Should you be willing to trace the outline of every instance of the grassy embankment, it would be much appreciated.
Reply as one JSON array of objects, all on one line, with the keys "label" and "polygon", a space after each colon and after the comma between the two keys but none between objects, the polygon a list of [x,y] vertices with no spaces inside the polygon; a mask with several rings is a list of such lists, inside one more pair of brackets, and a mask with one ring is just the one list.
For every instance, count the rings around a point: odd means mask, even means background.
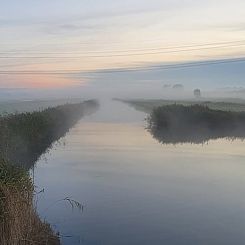
[{"label": "grassy embankment", "polygon": [[229,99],[224,99],[223,101],[216,99],[208,101],[201,100],[199,101],[195,100],[191,101],[185,100],[122,100],[126,103],[138,110],[145,112],[149,114],[147,119],[148,123],[147,127],[155,138],[162,143],[183,143],[187,142],[194,143],[204,143],[211,139],[224,138],[228,138],[232,139],[237,138],[245,138],[245,100]]},{"label": "grassy embankment", "polygon": [[0,118],[0,136],[1,140],[0,145],[0,156],[13,164],[20,166],[31,167],[43,153],[51,146],[54,141],[56,141],[65,135],[70,128],[86,113],[88,113],[92,110],[96,109],[98,105],[96,101],[87,101],[77,104],[66,104],[64,105],[46,109],[42,111],[30,112],[18,114],[11,114]]},{"label": "grassy embankment", "polygon": [[223,138],[225,137],[234,139],[235,138],[245,138],[245,112],[237,112],[217,110],[213,110],[207,107],[199,105],[186,106],[182,105],[168,105],[154,108],[148,117],[148,129],[156,139],[163,143],[182,143],[186,142],[197,143],[204,143],[210,139]]},{"label": "grassy embankment", "polygon": [[88,101],[78,104],[68,104],[38,112],[9,115],[0,118],[0,135],[1,139],[0,146],[0,235],[0,245],[51,244],[59,244],[59,238],[52,230],[48,224],[42,222],[38,216],[32,201],[34,193],[34,188],[28,173],[27,169],[32,166],[42,153],[43,153],[51,146],[53,142],[64,136],[69,129],[86,113],[97,108],[98,104],[94,101]]}]

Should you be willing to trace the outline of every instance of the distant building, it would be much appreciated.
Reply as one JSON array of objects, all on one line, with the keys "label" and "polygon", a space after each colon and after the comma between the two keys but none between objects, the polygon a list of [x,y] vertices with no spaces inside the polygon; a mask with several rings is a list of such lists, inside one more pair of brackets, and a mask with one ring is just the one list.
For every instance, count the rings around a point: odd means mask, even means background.
[{"label": "distant building", "polygon": [[169,84],[165,84],[164,83],[163,88],[170,88],[172,86]]},{"label": "distant building", "polygon": [[193,93],[195,94],[193,95],[197,98],[200,98],[201,96],[201,90],[199,89],[195,89]]}]

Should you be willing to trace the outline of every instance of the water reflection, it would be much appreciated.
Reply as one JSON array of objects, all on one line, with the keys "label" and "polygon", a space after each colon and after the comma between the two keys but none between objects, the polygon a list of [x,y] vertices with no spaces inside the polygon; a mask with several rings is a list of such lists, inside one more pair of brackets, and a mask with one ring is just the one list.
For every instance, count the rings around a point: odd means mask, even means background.
[{"label": "water reflection", "polygon": [[154,138],[163,144],[181,144],[185,143],[200,144],[208,143],[211,140],[220,139],[224,139],[232,141],[237,139],[242,140],[245,138],[245,129],[237,129],[228,131],[218,130],[198,129],[192,128],[194,129],[177,130],[165,129],[161,130],[151,129],[148,128],[148,130]]},{"label": "water reflection", "polygon": [[[90,245],[101,244],[112,245],[157,244],[180,245],[184,244],[193,245],[218,245],[240,245],[245,238],[244,228],[245,224],[245,167],[244,162],[245,158],[244,143],[238,140],[230,142],[223,139],[210,141],[209,145],[184,144],[175,146],[171,145],[160,145],[144,128],[144,119],[146,115],[118,102],[101,103],[100,111],[80,121],[66,136],[66,145],[51,151],[47,158],[47,162],[40,159],[35,169],[35,184],[46,191],[39,198],[39,212],[46,220],[55,225],[63,236],[62,241],[64,245],[77,245],[81,244]],[[77,211],[71,211],[67,203],[60,203],[47,210],[50,205],[68,195],[86,206],[82,215]]]}]

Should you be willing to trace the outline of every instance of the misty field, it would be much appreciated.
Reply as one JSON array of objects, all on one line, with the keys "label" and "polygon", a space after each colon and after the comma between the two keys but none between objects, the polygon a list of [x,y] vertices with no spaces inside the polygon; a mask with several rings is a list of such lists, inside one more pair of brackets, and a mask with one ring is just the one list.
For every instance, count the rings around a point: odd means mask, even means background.
[{"label": "misty field", "polygon": [[0,101],[0,115],[3,115],[17,113],[31,112],[36,111],[40,111],[46,109],[50,107],[54,107],[68,103],[71,104],[80,103],[82,99],[78,99],[75,98],[71,99],[65,99],[45,100],[25,100],[19,101],[15,100],[7,101]]},{"label": "misty field", "polygon": [[159,99],[155,100],[146,100],[140,99],[138,100],[125,100],[123,101],[127,103],[134,107],[135,109],[149,113],[155,108],[161,106],[172,105],[174,104],[188,106],[195,105],[199,105],[207,107],[214,110],[233,111],[238,112],[245,111],[245,101],[236,99],[230,100],[226,100],[224,99],[223,101],[219,100],[167,100],[163,100]]}]

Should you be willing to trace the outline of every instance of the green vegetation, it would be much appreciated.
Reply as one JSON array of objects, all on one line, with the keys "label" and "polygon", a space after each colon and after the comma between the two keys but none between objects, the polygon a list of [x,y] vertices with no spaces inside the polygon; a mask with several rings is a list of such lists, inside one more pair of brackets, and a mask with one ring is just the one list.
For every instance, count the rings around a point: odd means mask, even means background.
[{"label": "green vegetation", "polygon": [[148,117],[148,128],[155,138],[156,138],[163,143],[178,143],[185,142],[202,143],[210,139],[218,138],[222,137],[237,138],[245,136],[245,112],[236,112],[217,110],[212,110],[207,107],[199,105],[188,106],[178,105],[169,105],[165,106],[161,106],[154,109]]},{"label": "green vegetation", "polygon": [[201,101],[193,100],[194,101],[186,100],[125,100],[123,101],[127,103],[134,107],[135,109],[149,113],[155,108],[161,106],[172,105],[174,104],[187,106],[198,105],[204,106],[214,110],[235,111],[239,112],[241,111],[245,111],[245,101],[241,100],[232,100],[224,99],[224,101],[216,100],[205,101]]},{"label": "green vegetation", "polygon": [[[0,214],[0,245],[24,245],[39,244],[44,245],[48,244],[53,245],[60,244],[59,237],[55,234],[47,223],[41,221],[33,204],[34,187],[27,170],[32,166],[42,153],[43,153],[51,146],[53,142],[59,139],[66,134],[69,129],[84,115],[94,111],[98,106],[97,102],[93,100],[75,104],[67,104],[52,108],[48,108],[42,111],[29,112],[18,114],[10,114],[0,117]],[[73,202],[69,198],[68,202]]]},{"label": "green vegetation", "polygon": [[17,165],[29,167],[38,159],[40,155],[46,151],[51,145],[55,141],[63,137],[66,133],[84,114],[96,109],[98,105],[96,101],[87,101],[77,104],[68,104],[35,112],[30,112],[18,114],[10,114],[4,117],[0,117],[0,136],[1,140],[0,145],[0,156],[12,163]]}]

